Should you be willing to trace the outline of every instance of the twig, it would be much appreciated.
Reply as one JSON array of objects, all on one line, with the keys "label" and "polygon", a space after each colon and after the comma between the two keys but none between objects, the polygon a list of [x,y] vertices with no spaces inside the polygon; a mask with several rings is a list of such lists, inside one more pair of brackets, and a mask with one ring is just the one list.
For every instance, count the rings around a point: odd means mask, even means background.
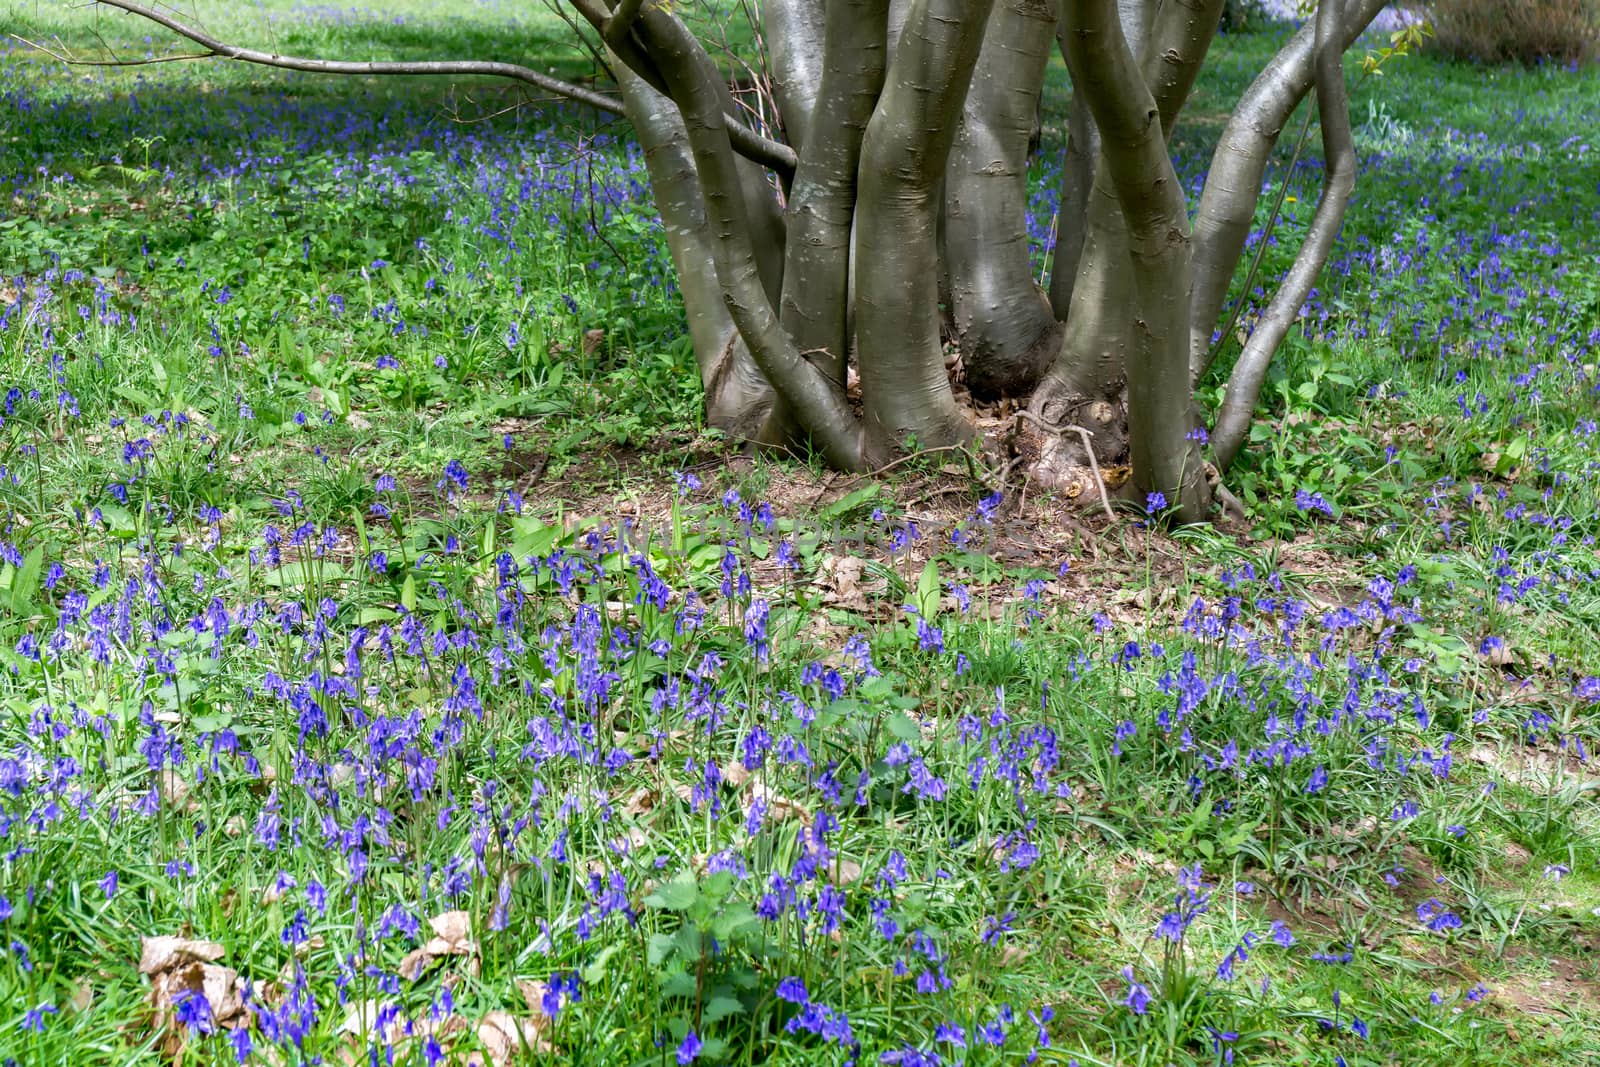
[{"label": "twig", "polygon": [[[155,23],[209,51],[212,56],[259,65],[311,73],[351,75],[482,75],[503,77],[533,85],[548,92],[618,115],[626,114],[620,100],[561,80],[517,64],[494,61],[342,61],[290,56],[232,45],[165,13],[128,0],[94,0],[98,4],[118,9]],[[124,60],[119,65],[133,66],[145,64],[147,60]]]},{"label": "twig", "polygon": [[960,486],[945,486],[932,489],[913,498],[905,503],[904,508],[911,509],[926,504],[942,496],[968,492],[968,488]]},{"label": "twig", "polygon": [[32,49],[59,61],[74,66],[97,67],[117,67],[133,65],[152,65],[164,63],[199,60],[216,58],[216,52],[202,52],[175,54],[132,61],[113,58],[109,60],[96,60],[80,59],[16,34],[8,34],[9,38]]},{"label": "twig", "polygon": [[1280,216],[1288,190],[1294,178],[1294,170],[1307,143],[1312,121],[1312,113],[1309,108],[1290,159],[1286,167],[1266,225],[1262,231],[1239,297],[1231,309],[1228,319],[1205,358],[1207,369],[1213,363],[1236,325],[1262,263],[1263,258]]},{"label": "twig", "polygon": [[1047,432],[1059,435],[1072,431],[1079,435],[1089,460],[1104,512],[1111,521],[1116,522],[1116,515],[1111,507],[1105,485],[1091,441],[1093,433],[1085,428],[1075,424],[1055,424],[1043,419],[1025,408],[1017,411],[1013,416],[1013,424],[1019,420],[1026,419]]},{"label": "twig", "polygon": [[594,234],[605,246],[617,260],[626,274],[630,268],[627,261],[613,244],[605,235],[597,220],[595,205],[593,167],[593,151],[585,144],[582,149],[587,169],[588,202],[590,226]]}]

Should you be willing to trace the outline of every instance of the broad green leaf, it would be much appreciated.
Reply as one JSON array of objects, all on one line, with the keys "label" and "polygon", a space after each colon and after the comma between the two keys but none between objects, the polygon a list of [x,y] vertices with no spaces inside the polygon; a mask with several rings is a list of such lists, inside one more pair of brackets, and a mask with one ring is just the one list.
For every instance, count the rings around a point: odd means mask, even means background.
[{"label": "broad green leaf", "polygon": [[648,906],[659,909],[673,911],[682,911],[693,905],[699,895],[699,889],[693,879],[693,875],[685,872],[660,885],[644,899]]}]

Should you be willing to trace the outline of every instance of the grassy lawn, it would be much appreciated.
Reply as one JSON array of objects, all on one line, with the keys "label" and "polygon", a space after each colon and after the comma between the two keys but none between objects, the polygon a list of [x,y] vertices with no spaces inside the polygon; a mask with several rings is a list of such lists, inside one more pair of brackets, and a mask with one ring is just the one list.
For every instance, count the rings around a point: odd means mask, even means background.
[{"label": "grassy lawn", "polygon": [[[1251,512],[1246,528],[1161,530],[1130,509],[1117,521],[1021,487],[995,498],[965,468],[926,460],[868,479],[742,453],[700,424],[693,358],[640,157],[626,126],[474,81],[331,80],[211,63],[72,69],[13,40],[0,64],[0,1064],[578,1063],[1587,1064],[1600,1058],[1600,517],[1600,75],[1549,68],[1492,72],[1412,57],[1351,85],[1363,171],[1336,259],[1273,370],[1250,454],[1229,477]],[[283,51],[353,58],[491,57],[592,77],[559,20],[536,5],[385,2],[382,7],[188,5],[218,34]],[[1184,179],[1198,182],[1229,104],[1282,38],[1277,30],[1221,40],[1175,146]],[[5,32],[88,56],[100,40],[126,58],[178,49],[130,20],[63,4],[0,2]],[[1293,183],[1259,278],[1282,274],[1314,205],[1321,162],[1308,156],[1269,175]],[[1064,111],[1054,91],[1032,221],[1044,257]]]}]

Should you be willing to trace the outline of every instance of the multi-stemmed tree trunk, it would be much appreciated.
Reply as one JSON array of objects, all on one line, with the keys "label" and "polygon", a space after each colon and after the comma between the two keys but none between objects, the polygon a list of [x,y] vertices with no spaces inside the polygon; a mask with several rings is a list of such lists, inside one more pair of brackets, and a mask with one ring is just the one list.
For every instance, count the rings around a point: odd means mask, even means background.
[{"label": "multi-stemmed tree trunk", "polygon": [[[980,402],[1006,398],[1025,406],[1018,436],[1035,478],[1078,496],[1099,462],[1129,461],[1135,492],[1163,494],[1184,521],[1207,516],[1219,479],[1244,443],[1266,371],[1332,251],[1356,174],[1342,55],[1382,8],[1382,0],[1319,0],[1315,19],[1292,37],[1239,100],[1217,146],[1193,221],[1167,145],[1215,36],[1223,0],[761,0],[774,118],[758,130],[741,117],[725,75],[675,6],[656,0],[571,0],[617,76],[621,99],[506,62],[360,63],[324,61],[242,49],[133,0],[98,1],[157,22],[220,57],[301,70],[369,74],[496,74],[627,116],[637,130],[680,283],[711,424],[757,442],[814,448],[841,469],[867,469],[906,449],[968,445],[978,436],[959,385]],[[1256,214],[1268,160],[1289,117],[1315,86],[1325,164],[1322,194],[1302,249],[1248,336],[1211,427],[1193,392],[1216,351],[1214,335]],[[1049,278],[1035,278],[1028,248],[1025,175],[1051,55],[1058,45],[1073,84]]]}]

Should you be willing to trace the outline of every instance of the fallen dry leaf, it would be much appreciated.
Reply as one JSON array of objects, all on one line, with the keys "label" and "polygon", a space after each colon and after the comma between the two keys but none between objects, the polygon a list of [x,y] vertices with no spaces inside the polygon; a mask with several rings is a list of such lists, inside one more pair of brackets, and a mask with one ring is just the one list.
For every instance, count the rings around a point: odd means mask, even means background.
[{"label": "fallen dry leaf", "polygon": [[736,790],[741,788],[751,781],[752,773],[741,760],[730,760],[722,768],[723,781],[732,788]]},{"label": "fallen dry leaf", "polygon": [[798,819],[804,826],[810,826],[812,819],[811,813],[797,801],[784,795],[773,792],[763,785],[758,784],[750,791],[750,803],[760,800],[766,804],[765,818],[775,823],[782,822],[790,818]]},{"label": "fallen dry leaf", "polygon": [[[551,1046],[542,1033],[549,1021],[543,1017],[519,1019],[504,1011],[491,1011],[477,1026],[476,1035],[487,1058],[487,1063],[493,1067],[507,1067],[519,1052],[526,1050],[542,1053],[551,1051]],[[482,1066],[486,1061],[476,1054],[467,1058],[467,1063]]]},{"label": "fallen dry leaf", "polygon": [[225,1029],[235,1029],[248,1023],[250,1017],[244,1006],[238,986],[239,976],[233,969],[212,963],[188,962],[152,974],[149,1000],[155,1015],[155,1027],[161,1034],[161,1048],[166,1056],[175,1060],[185,1047],[189,1031],[176,1021],[176,1002],[184,996],[203,996],[208,1003],[213,1023]]},{"label": "fallen dry leaf", "polygon": [[827,874],[830,880],[836,885],[841,886],[858,881],[862,875],[863,869],[860,863],[846,859],[837,859],[827,867]]},{"label": "fallen dry leaf", "polygon": [[153,975],[197,962],[211,963],[221,958],[225,951],[222,945],[214,942],[194,940],[171,936],[141,938],[141,955],[139,970],[142,975]]},{"label": "fallen dry leaf", "polygon": [[474,947],[470,939],[470,915],[465,911],[457,910],[440,914],[430,919],[429,924],[436,936],[447,944],[451,953],[460,954],[469,953]]},{"label": "fallen dry leaf", "polygon": [[543,1016],[544,1012],[543,1000],[549,989],[547,983],[541,981],[529,979],[518,979],[515,984],[523,996],[530,1011],[536,1015]]},{"label": "fallen dry leaf", "polygon": [[818,569],[818,582],[824,586],[824,603],[850,610],[866,610],[870,602],[861,587],[866,562],[860,557],[830,555],[823,558]]},{"label": "fallen dry leaf", "polygon": [[401,976],[414,982],[425,969],[438,959],[449,956],[469,956],[477,950],[475,944],[470,938],[470,915],[460,910],[443,913],[430,919],[429,924],[435,935],[420,947],[407,954],[402,960],[398,969]]}]

